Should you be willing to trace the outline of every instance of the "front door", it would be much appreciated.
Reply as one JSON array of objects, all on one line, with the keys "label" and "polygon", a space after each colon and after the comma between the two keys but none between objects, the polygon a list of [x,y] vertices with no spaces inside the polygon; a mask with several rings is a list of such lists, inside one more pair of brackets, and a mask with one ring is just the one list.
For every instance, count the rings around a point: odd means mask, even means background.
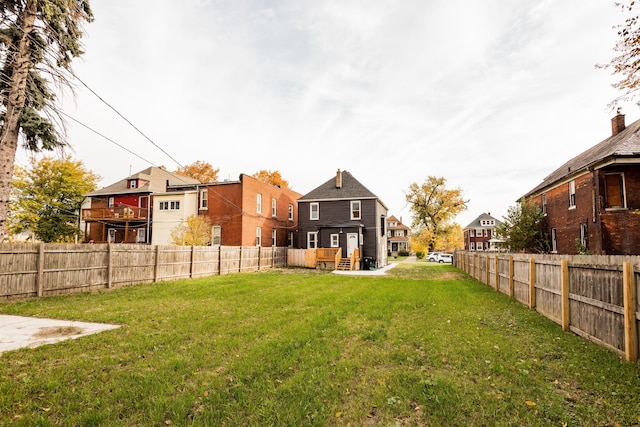
[{"label": "front door", "polygon": [[358,248],[358,233],[347,233],[347,257],[351,256],[354,250]]}]

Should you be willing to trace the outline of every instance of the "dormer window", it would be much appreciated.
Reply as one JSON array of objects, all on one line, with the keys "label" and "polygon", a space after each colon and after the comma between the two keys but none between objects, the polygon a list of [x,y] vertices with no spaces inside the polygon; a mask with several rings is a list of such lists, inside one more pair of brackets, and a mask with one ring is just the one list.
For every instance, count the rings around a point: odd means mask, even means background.
[{"label": "dormer window", "polygon": [[132,179],[128,181],[128,188],[133,189],[138,188],[138,180],[136,179]]}]

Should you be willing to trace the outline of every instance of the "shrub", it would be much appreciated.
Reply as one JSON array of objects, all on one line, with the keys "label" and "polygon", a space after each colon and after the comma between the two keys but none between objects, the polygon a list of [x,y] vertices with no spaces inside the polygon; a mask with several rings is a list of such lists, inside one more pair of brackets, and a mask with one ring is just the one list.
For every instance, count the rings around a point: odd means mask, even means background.
[{"label": "shrub", "polygon": [[416,251],[416,258],[418,259],[422,259],[426,256],[425,255],[424,251]]}]

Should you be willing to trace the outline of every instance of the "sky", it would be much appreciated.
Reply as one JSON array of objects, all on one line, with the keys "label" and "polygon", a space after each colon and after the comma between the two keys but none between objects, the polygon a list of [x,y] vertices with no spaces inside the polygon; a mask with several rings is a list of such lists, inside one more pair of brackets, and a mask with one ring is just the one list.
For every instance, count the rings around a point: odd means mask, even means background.
[{"label": "sky", "polygon": [[[455,0],[311,0],[182,0],[178,3],[166,0],[92,0],[95,21],[84,26],[84,55],[72,64],[79,80],[74,93],[59,94],[63,112],[74,119],[67,120],[68,153],[102,178],[101,188],[151,166],[166,166],[169,171],[201,159],[219,169],[219,179],[237,180],[241,173],[252,174],[262,169],[279,171],[294,191],[305,194],[335,176],[337,169],[346,170],[382,200],[391,214],[411,226],[411,213],[405,197],[411,183],[423,184],[429,176],[444,177],[448,188],[461,188],[469,208],[454,220],[464,227],[483,212],[501,219],[513,204],[565,161],[610,136],[613,110],[608,106],[620,93],[610,86],[617,80],[609,71],[594,66],[610,62],[617,37],[614,27],[625,19],[612,0]],[[636,104],[622,103],[628,124],[640,118]],[[27,164],[27,152],[20,151],[17,164]]]}]

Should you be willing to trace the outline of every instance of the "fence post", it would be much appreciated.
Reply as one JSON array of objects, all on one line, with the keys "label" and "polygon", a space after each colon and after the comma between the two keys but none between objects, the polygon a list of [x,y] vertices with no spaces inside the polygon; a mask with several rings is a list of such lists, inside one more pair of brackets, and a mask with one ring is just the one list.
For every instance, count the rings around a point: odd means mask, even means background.
[{"label": "fence post", "polygon": [[530,281],[529,286],[529,308],[532,309],[536,307],[535,286],[535,259],[530,257],[529,268],[529,277]]},{"label": "fence post", "polygon": [[637,345],[638,346],[637,338],[636,307],[636,291],[634,271],[633,266],[631,262],[623,262],[623,290],[624,306],[625,338],[625,352],[626,360],[635,363],[638,359]]},{"label": "fence post", "polygon": [[485,265],[486,269],[485,273],[486,283],[489,287],[490,285],[490,259],[489,255],[486,255]]},{"label": "fence post", "polygon": [[42,297],[43,293],[44,270],[45,244],[44,242],[41,242],[39,246],[39,250],[37,270],[36,291],[37,297]]},{"label": "fence post", "polygon": [[192,245],[191,247],[190,258],[190,265],[189,278],[193,278],[194,265],[195,255],[195,246]]},{"label": "fence post", "polygon": [[500,285],[499,266],[499,258],[497,254],[495,256],[495,277],[496,291],[500,291]]},{"label": "fence post", "polygon": [[107,288],[110,289],[112,288],[112,255],[113,251],[112,250],[112,243],[108,243],[107,250],[108,254],[107,259],[108,259],[107,264]]},{"label": "fence post", "polygon": [[561,316],[562,328],[565,332],[569,330],[570,317],[569,306],[569,279],[568,260],[564,259],[561,262]]},{"label": "fence post", "polygon": [[509,296],[512,297],[514,296],[514,260],[512,255],[510,255],[509,258]]},{"label": "fence post", "polygon": [[154,272],[154,276],[153,281],[154,283],[158,282],[159,267],[160,251],[160,246],[156,246],[155,249],[155,253]]}]

